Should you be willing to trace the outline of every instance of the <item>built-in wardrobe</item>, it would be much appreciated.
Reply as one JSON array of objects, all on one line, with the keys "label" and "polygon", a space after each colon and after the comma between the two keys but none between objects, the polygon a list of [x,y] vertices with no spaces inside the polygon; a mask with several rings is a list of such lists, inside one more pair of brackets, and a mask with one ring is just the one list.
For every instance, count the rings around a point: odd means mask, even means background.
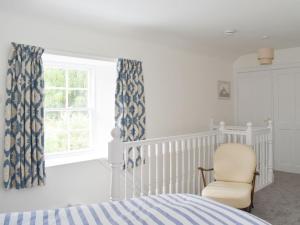
[{"label": "built-in wardrobe", "polygon": [[275,170],[290,172],[300,173],[300,64],[298,65],[270,66],[236,70],[234,82],[235,92],[235,119],[237,124],[244,124],[248,121],[252,121],[255,125],[262,125],[269,119],[273,119],[274,129],[274,156]]}]

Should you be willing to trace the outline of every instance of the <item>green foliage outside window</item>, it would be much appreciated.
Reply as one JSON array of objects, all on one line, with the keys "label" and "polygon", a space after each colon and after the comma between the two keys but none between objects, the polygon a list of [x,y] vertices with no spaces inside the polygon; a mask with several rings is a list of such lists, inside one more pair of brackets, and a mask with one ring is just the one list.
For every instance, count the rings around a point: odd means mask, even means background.
[{"label": "green foliage outside window", "polygon": [[44,76],[45,80],[45,148],[47,153],[56,153],[74,150],[82,150],[90,147],[90,123],[90,115],[88,109],[88,71],[74,70],[66,70],[58,68],[46,68]]}]

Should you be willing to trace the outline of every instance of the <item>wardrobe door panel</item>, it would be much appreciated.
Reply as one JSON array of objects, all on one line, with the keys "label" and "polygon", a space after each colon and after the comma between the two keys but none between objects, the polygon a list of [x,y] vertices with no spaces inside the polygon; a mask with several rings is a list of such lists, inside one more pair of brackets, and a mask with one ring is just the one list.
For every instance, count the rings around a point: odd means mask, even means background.
[{"label": "wardrobe door panel", "polygon": [[293,172],[300,173],[300,151],[299,153],[300,145],[300,89],[299,91],[300,83],[300,69],[290,68],[291,69],[274,70],[274,108],[275,142],[275,169],[288,172]]},{"label": "wardrobe door panel", "polygon": [[254,125],[265,125],[266,123],[265,121],[272,118],[272,77],[270,71],[254,71],[256,72],[239,73],[237,76],[237,98],[236,105],[237,120],[238,124],[243,125],[247,122],[251,121]]}]

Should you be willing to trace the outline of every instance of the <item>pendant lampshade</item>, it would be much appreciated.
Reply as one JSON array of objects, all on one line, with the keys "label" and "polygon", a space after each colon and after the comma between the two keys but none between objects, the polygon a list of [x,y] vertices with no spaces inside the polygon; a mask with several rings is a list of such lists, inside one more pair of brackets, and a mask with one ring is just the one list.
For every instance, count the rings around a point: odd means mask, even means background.
[{"label": "pendant lampshade", "polygon": [[258,50],[258,59],[260,64],[263,65],[267,65],[272,64],[272,60],[274,59],[274,49],[272,48],[262,48]]}]

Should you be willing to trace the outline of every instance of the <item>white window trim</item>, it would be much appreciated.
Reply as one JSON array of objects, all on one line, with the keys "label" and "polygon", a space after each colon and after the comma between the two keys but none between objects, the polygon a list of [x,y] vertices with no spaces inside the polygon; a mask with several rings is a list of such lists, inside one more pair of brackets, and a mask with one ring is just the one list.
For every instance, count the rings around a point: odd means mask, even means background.
[{"label": "white window trim", "polygon": [[[75,63],[69,63],[61,62],[61,60],[57,60],[54,59],[44,60],[44,67],[53,67],[65,69],[71,67],[75,69],[82,70],[88,70],[90,74],[89,75],[88,101],[89,101],[87,108],[81,108],[83,109],[77,108],[71,109],[71,111],[82,110],[89,110],[91,118],[90,123],[90,133],[91,131],[90,140],[90,149],[85,149],[73,151],[68,151],[56,153],[45,153],[45,161],[46,167],[50,167],[68,164],[72,163],[76,163],[90,160],[101,159],[100,153],[97,150],[92,140],[95,140],[95,128],[92,121],[94,117],[95,111],[94,113],[95,107],[95,98],[93,94],[95,91],[95,72],[93,63],[89,64],[77,62]],[[59,109],[52,109],[56,111],[59,111]],[[83,90],[87,90],[87,88],[82,88]],[[66,109],[61,109],[62,111],[66,111]],[[76,88],[74,89],[78,90],[81,88]],[[51,111],[50,107],[47,111]],[[61,88],[65,90],[67,88]]]},{"label": "white window trim", "polygon": [[104,158],[101,158],[99,154],[96,150],[80,150],[82,151],[65,152],[53,154],[46,154],[45,157],[45,163],[46,167],[50,167],[68,164],[77,163],[91,160],[102,159],[104,160]]}]

